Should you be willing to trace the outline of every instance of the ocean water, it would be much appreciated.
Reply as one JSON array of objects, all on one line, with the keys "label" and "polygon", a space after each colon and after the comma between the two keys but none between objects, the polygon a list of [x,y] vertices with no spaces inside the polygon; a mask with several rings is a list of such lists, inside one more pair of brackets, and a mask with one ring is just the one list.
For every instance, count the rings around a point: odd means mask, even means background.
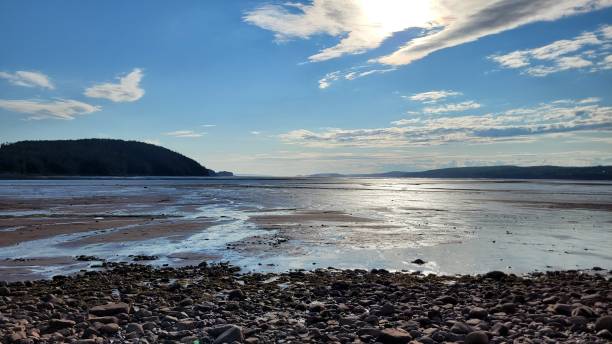
[{"label": "ocean water", "polygon": [[[138,215],[147,216],[170,215],[185,221],[208,218],[212,224],[179,240],[158,236],[137,241],[99,243],[76,246],[65,244],[100,233],[95,231],[72,233],[0,247],[0,259],[93,255],[110,260],[129,260],[128,256],[137,254],[156,255],[160,258],[150,264],[181,265],[177,255],[199,254],[209,256],[209,260],[227,261],[242,267],[244,271],[285,271],[290,269],[328,267],[400,270],[442,274],[472,274],[495,270],[523,273],[539,270],[584,269],[596,266],[612,269],[612,183],[546,180],[480,180],[349,178],[115,178],[103,179],[0,180],[0,216],[5,219],[15,217],[32,217]],[[76,264],[29,266],[32,271],[45,275],[75,271],[90,263]],[[10,206],[17,202],[37,204],[34,208]],[[19,228],[0,226],[0,236]],[[65,200],[88,200],[76,205]],[[425,261],[422,265],[412,263],[417,257]],[[114,199],[124,200],[115,205]]]}]

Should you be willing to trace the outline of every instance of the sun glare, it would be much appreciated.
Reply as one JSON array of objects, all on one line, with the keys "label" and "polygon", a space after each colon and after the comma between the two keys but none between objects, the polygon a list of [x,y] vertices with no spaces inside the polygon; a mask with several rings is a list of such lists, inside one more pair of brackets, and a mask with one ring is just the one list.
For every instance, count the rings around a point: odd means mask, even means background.
[{"label": "sun glare", "polygon": [[360,5],[367,20],[367,22],[377,26],[385,31],[392,32],[397,32],[412,27],[425,27],[431,22],[435,20],[435,15],[432,6],[431,0],[361,0]]}]

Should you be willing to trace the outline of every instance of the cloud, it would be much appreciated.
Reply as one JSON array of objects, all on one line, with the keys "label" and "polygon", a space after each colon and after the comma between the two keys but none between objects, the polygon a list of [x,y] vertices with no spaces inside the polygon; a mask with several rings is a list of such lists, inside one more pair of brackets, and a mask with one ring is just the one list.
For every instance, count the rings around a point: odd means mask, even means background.
[{"label": "cloud", "polygon": [[461,92],[441,90],[437,91],[431,91],[414,94],[411,96],[402,96],[403,98],[407,98],[414,101],[425,103],[435,103],[448,97],[458,96],[463,94]]},{"label": "cloud", "polygon": [[262,133],[259,131],[251,131],[249,132],[253,135],[259,135]]},{"label": "cloud", "polygon": [[612,26],[603,26],[599,30],[588,32],[584,32],[572,39],[567,39],[559,40],[537,48],[513,51],[505,54],[492,55],[487,58],[497,63],[501,68],[512,69],[520,69],[522,73],[536,77],[542,77],[550,74],[573,69],[585,69],[589,66],[588,70],[593,71],[600,69],[605,69],[607,57],[601,57],[610,50],[610,43],[612,43]]},{"label": "cloud", "polygon": [[337,80],[340,79],[342,71],[335,71],[333,72],[327,73],[325,76],[318,81],[320,90],[321,89],[325,89],[331,86],[332,82]]},{"label": "cloud", "polygon": [[180,138],[195,138],[202,137],[202,136],[207,133],[201,132],[197,132],[190,130],[176,130],[178,131],[173,131],[164,133],[164,135],[169,136]]},{"label": "cloud", "polygon": [[29,71],[17,71],[14,73],[4,72],[0,72],[0,78],[8,80],[11,84],[19,86],[28,87],[38,87],[53,90],[55,87],[48,76],[44,74],[39,72]]},{"label": "cloud", "polygon": [[382,74],[390,72],[396,70],[396,68],[377,69],[373,69],[363,70],[368,68],[368,66],[360,66],[358,67],[354,67],[347,70],[340,70],[328,73],[324,77],[319,80],[319,88],[322,89],[328,88],[332,83],[341,79],[350,80],[354,80],[363,77],[376,74]]},{"label": "cloud", "polygon": [[411,28],[421,30],[421,35],[406,42],[392,53],[374,60],[380,63],[390,65],[405,65],[422,58],[436,51],[474,41],[486,36],[503,32],[527,24],[540,21],[551,21],[571,15],[593,11],[612,5],[611,0],[500,0],[496,1],[484,0],[414,0],[408,1],[386,0],[364,0],[360,1],[340,0],[313,0],[306,4],[290,2],[282,4],[266,4],[245,13],[244,21],[273,32],[277,41],[286,41],[292,39],[307,39],[316,35],[326,35],[339,38],[339,42],[310,56],[309,61],[316,62],[336,58],[349,54],[359,54],[380,47],[383,42],[394,34]]},{"label": "cloud", "polygon": [[440,106],[436,106],[424,107],[423,112],[430,114],[434,114],[454,112],[462,112],[468,110],[479,109],[482,105],[476,102],[472,101],[464,101],[466,102],[446,104]]},{"label": "cloud", "polygon": [[333,128],[318,132],[302,129],[294,130],[280,135],[280,139],[287,143],[321,147],[350,146],[369,147],[416,146],[427,146],[458,142],[473,143],[487,143],[505,141],[522,141],[531,140],[534,135],[543,135],[582,131],[612,131],[612,107],[598,105],[593,98],[588,98],[586,103],[580,100],[565,100],[541,104],[534,107],[512,109],[498,113],[432,118],[428,116],[395,121],[392,127],[365,129],[341,129]]},{"label": "cloud", "polygon": [[27,114],[31,115],[29,119],[43,119],[50,118],[55,119],[72,120],[77,115],[81,115],[96,112],[101,110],[101,107],[92,105],[74,100],[58,99],[53,101],[31,100],[0,100],[0,108],[10,111]]},{"label": "cloud", "polygon": [[565,17],[581,13],[585,13],[606,7],[612,6],[612,0],[502,0],[498,1],[480,0],[467,1],[455,0],[436,0],[434,5],[439,16],[437,22],[441,29],[412,40],[396,51],[376,60],[381,63],[392,65],[404,65],[423,58],[434,52],[447,48],[456,46],[475,41],[483,37],[499,33],[519,27],[526,24],[543,21],[553,21]]},{"label": "cloud", "polygon": [[339,57],[348,54],[358,54],[379,47],[385,39],[391,37],[393,33],[403,31],[411,27],[429,27],[430,13],[431,9],[427,0],[398,1],[394,0],[366,0],[362,1],[340,0],[314,0],[310,4],[290,3],[285,3],[281,5],[267,4],[246,13],[244,18],[246,22],[274,32],[277,41],[284,41],[295,38],[307,39],[315,35],[324,34],[341,38],[339,43],[331,47],[326,48],[309,57],[310,61],[317,62]]},{"label": "cloud", "polygon": [[211,127],[215,127],[218,125],[214,124],[204,124],[200,126],[204,127],[208,127],[207,128]]},{"label": "cloud", "polygon": [[97,84],[86,89],[84,94],[89,97],[94,98],[102,98],[110,100],[114,102],[132,102],[141,98],[145,93],[144,89],[140,88],[140,82],[143,76],[142,69],[136,68],[131,72],[123,77],[119,77],[119,83],[107,83]]}]

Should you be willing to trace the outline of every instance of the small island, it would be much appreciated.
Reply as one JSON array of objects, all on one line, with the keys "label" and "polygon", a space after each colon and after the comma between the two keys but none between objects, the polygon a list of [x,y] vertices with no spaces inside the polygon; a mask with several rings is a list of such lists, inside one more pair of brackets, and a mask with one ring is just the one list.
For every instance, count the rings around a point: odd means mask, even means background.
[{"label": "small island", "polygon": [[183,155],[163,147],[143,142],[112,139],[81,139],[77,140],[54,140],[22,141],[14,143],[8,143],[0,145],[0,177],[11,178],[54,176],[115,176],[119,177],[132,176],[197,176],[201,177],[232,176],[232,172],[222,171],[218,173],[203,166],[194,160]]}]

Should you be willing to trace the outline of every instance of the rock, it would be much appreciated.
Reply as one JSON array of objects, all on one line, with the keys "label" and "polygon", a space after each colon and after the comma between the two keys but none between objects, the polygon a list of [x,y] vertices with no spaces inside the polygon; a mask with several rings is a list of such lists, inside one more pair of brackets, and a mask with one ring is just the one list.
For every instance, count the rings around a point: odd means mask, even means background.
[{"label": "rock", "polygon": [[612,316],[607,315],[599,318],[597,320],[595,324],[595,329],[596,331],[607,330],[611,332],[612,332]]},{"label": "rock", "polygon": [[597,335],[598,337],[603,338],[608,340],[612,340],[612,332],[606,329],[604,329],[599,331],[598,330]]},{"label": "rock", "polygon": [[453,304],[453,305],[458,303],[456,298],[452,297],[453,296],[444,295],[444,296],[437,298],[436,301],[446,304]]},{"label": "rock", "polygon": [[567,315],[565,316],[570,316],[572,312],[572,308],[571,305],[565,304],[560,304],[558,303],[548,308],[550,309],[549,310],[556,314]]},{"label": "rock", "polygon": [[75,321],[63,319],[51,319],[49,322],[49,330],[53,332],[59,330],[66,328],[70,328],[76,325]]},{"label": "rock", "polygon": [[490,332],[499,336],[507,336],[509,333],[509,328],[504,324],[500,322],[495,324],[494,324],[490,331],[492,331]]},{"label": "rock", "polygon": [[11,290],[7,287],[6,286],[2,286],[1,288],[0,286],[0,296],[9,296],[11,294]]},{"label": "rock", "polygon": [[228,299],[231,300],[240,300],[244,299],[244,295],[242,291],[239,289],[233,289],[235,290],[231,290],[228,294]]},{"label": "rock", "polygon": [[483,276],[486,278],[496,280],[498,281],[503,279],[508,276],[503,272],[501,271],[490,271]]},{"label": "rock", "polygon": [[416,259],[411,262],[411,263],[419,265],[422,265],[426,263],[425,261],[419,258],[420,259]]},{"label": "rock", "polygon": [[89,322],[92,323],[97,322],[105,324],[110,323],[119,323],[119,319],[117,317],[113,316],[105,316],[103,317],[89,317]]},{"label": "rock", "polygon": [[462,322],[455,322],[451,328],[450,331],[454,333],[463,334],[467,334],[473,331],[473,328],[472,328],[468,325]]},{"label": "rock", "polygon": [[483,331],[476,331],[470,333],[466,336],[464,340],[464,344],[487,344],[489,343],[489,339],[487,334]]},{"label": "rock", "polygon": [[122,313],[129,313],[130,307],[127,303],[108,303],[104,305],[100,305],[93,307],[89,310],[89,313],[98,316],[109,316],[116,315]]},{"label": "rock", "polygon": [[567,321],[570,325],[570,329],[573,331],[582,331],[586,330],[587,326],[587,318],[583,316],[572,316],[567,318]]},{"label": "rock", "polygon": [[137,323],[129,323],[126,328],[126,330],[128,333],[135,332],[140,335],[142,335],[144,334],[144,330],[142,325]]},{"label": "rock", "polygon": [[510,314],[512,314],[516,312],[516,305],[513,303],[505,303],[500,306],[500,307],[503,312]]},{"label": "rock", "polygon": [[119,332],[120,328],[118,324],[112,323],[108,323],[110,324],[105,324],[100,327],[99,330],[101,333],[110,334],[114,334],[118,332]]},{"label": "rock", "polygon": [[313,302],[308,305],[308,307],[309,311],[314,312],[320,312],[324,310],[325,309],[325,305],[323,303],[319,302]]},{"label": "rock", "polygon": [[230,344],[234,342],[235,341],[242,342],[244,338],[243,337],[242,329],[239,327],[234,325],[230,325],[229,328],[222,333],[214,340],[213,344],[219,344],[226,343]]},{"label": "rock", "polygon": [[468,318],[485,319],[486,319],[488,315],[488,311],[483,308],[479,307],[472,307],[469,311],[469,313]]},{"label": "rock", "polygon": [[395,312],[395,308],[393,304],[389,303],[385,303],[381,308],[380,311],[380,315],[387,316],[391,315]]},{"label": "rock", "polygon": [[408,343],[412,338],[410,334],[404,330],[399,328],[388,328],[381,331],[378,337],[378,341],[382,342],[384,344],[401,344]]},{"label": "rock", "polygon": [[592,308],[587,306],[578,306],[571,311],[571,315],[574,316],[582,316],[587,318],[591,318],[596,316],[596,315]]}]

